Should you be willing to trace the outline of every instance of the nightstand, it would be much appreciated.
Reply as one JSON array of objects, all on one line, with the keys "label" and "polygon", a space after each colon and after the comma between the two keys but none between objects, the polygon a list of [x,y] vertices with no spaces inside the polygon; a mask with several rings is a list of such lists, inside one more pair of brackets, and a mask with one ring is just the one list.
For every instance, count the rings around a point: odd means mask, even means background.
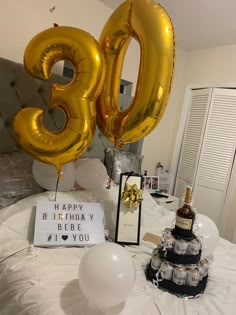
[{"label": "nightstand", "polygon": [[152,196],[154,200],[155,200],[157,204],[167,209],[172,211],[176,211],[179,207],[179,198],[178,198],[174,196],[169,195],[165,193],[163,193],[161,194],[167,196],[165,197],[154,197]]}]

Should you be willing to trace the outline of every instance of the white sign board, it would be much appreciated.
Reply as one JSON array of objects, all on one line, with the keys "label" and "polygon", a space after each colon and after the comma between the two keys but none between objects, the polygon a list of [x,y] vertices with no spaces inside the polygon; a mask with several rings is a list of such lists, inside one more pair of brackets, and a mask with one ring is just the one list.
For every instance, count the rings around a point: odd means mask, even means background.
[{"label": "white sign board", "polygon": [[103,216],[100,204],[98,203],[55,202],[49,201],[38,201],[37,205],[34,236],[34,246],[43,246],[47,247],[52,246],[87,246],[101,243],[105,241],[103,221]]}]

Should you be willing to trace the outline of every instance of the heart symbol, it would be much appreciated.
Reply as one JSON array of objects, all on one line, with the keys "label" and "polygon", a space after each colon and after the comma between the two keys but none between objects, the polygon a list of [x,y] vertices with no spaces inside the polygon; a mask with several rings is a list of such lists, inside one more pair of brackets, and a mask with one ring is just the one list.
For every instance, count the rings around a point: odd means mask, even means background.
[{"label": "heart symbol", "polygon": [[62,238],[64,241],[68,239],[68,235],[62,235]]}]

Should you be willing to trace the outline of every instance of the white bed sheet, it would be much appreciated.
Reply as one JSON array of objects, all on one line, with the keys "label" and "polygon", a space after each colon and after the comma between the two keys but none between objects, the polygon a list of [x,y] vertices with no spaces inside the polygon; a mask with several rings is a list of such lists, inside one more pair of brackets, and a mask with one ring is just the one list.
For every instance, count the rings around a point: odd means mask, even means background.
[{"label": "white bed sheet", "polygon": [[[190,315],[195,314],[230,315],[236,314],[236,245],[222,239],[214,253],[209,273],[209,280],[205,293],[197,299],[182,299],[161,290],[146,281],[144,270],[151,257],[152,250],[156,245],[142,240],[140,246],[132,246],[126,247],[133,257],[136,268],[136,280],[133,290],[125,302],[118,306],[107,310],[94,310],[81,295],[78,279],[78,270],[80,261],[87,248],[38,248],[31,246],[33,235],[35,206],[38,200],[48,200],[52,198],[52,193],[47,192],[42,194],[29,197],[7,208],[3,209],[0,214],[0,315],[99,315],[103,314],[110,315]],[[160,235],[164,228],[173,225],[174,213],[158,206],[148,193],[144,194],[141,238],[147,232],[155,233]],[[110,190],[98,192],[78,191],[66,193],[58,193],[57,201],[89,201],[93,199],[102,200],[105,209],[106,225],[110,228],[114,227],[114,221],[118,190],[113,186]],[[10,255],[20,250],[20,252],[6,259]]]}]

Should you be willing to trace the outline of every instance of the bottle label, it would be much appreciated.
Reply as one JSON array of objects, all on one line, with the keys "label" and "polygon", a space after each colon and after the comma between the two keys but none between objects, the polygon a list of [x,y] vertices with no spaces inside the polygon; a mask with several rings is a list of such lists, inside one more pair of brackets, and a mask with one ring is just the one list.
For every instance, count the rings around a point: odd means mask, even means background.
[{"label": "bottle label", "polygon": [[175,225],[182,229],[187,230],[191,230],[192,226],[192,219],[188,219],[177,216],[176,217],[176,221]]}]

